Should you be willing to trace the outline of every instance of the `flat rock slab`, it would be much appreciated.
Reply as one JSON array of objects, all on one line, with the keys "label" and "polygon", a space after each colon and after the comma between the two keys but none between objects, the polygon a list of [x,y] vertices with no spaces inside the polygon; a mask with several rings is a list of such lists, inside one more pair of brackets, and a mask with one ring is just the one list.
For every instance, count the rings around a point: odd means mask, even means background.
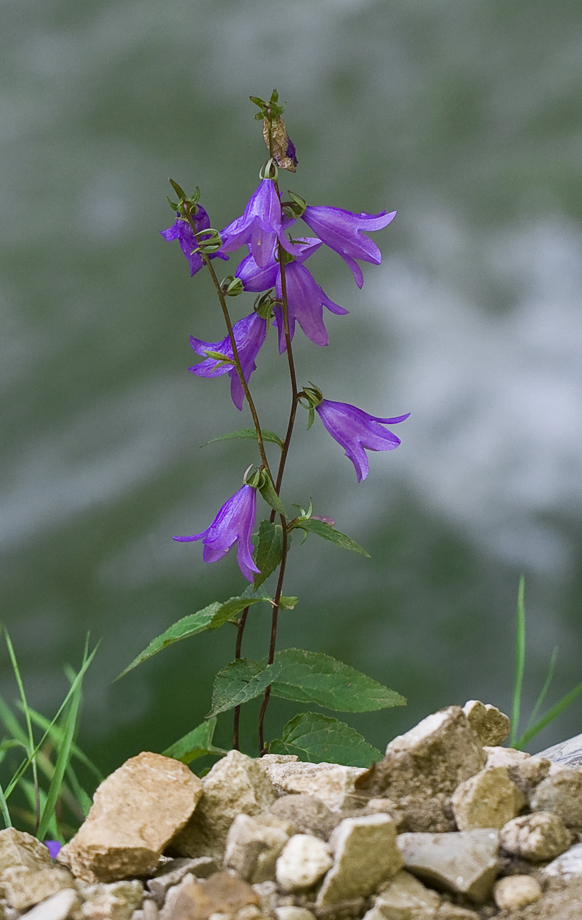
[{"label": "flat rock slab", "polygon": [[467,831],[479,828],[493,828],[500,829],[509,821],[517,817],[526,802],[524,795],[511,779],[506,766],[498,766],[484,769],[459,785],[452,796],[452,807],[459,830]]},{"label": "flat rock slab", "polygon": [[389,816],[380,814],[365,817],[344,819],[333,832],[330,839],[330,845],[334,853],[334,863],[324,880],[316,901],[319,907],[341,901],[370,896],[381,881],[388,879],[401,869],[403,864],[403,857],[397,845],[396,826]]},{"label": "flat rock slab", "polygon": [[334,813],[352,805],[358,797],[355,794],[355,781],[367,771],[363,768],[347,766],[322,762],[315,764],[300,762],[269,763],[263,768],[279,795],[298,794],[306,794],[324,803]]},{"label": "flat rock slab", "polygon": [[479,829],[471,831],[438,834],[424,833],[405,833],[398,836],[398,845],[403,855],[406,869],[421,878],[454,892],[465,895],[476,903],[483,903],[491,893],[496,878],[498,845],[498,831],[490,829]]}]

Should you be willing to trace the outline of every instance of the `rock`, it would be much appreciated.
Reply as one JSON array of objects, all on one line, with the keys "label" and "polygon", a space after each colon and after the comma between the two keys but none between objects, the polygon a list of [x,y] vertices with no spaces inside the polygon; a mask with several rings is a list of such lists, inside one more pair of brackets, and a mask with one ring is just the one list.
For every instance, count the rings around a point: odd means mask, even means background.
[{"label": "rock", "polygon": [[437,834],[425,833],[406,833],[399,835],[397,842],[404,858],[405,867],[412,873],[446,888],[451,891],[465,895],[476,903],[483,903],[491,892],[496,877],[498,842],[498,834],[497,830],[477,829],[473,831]]},{"label": "rock", "polygon": [[304,794],[282,795],[270,808],[270,814],[278,818],[291,822],[295,828],[295,832],[311,834],[326,841],[341,819],[338,813],[333,813],[323,801],[310,795]]},{"label": "rock", "polygon": [[133,912],[141,903],[143,898],[143,884],[137,880],[126,880],[107,884],[103,883],[79,886],[80,893],[85,900],[81,908],[81,917],[85,920],[130,920]]},{"label": "rock", "polygon": [[307,794],[321,801],[332,811],[339,811],[360,802],[360,796],[356,795],[354,786],[356,779],[366,772],[364,768],[353,767],[327,763],[319,763],[288,762],[270,764],[264,768],[278,795],[299,794]]},{"label": "rock", "polygon": [[66,920],[70,916],[72,912],[77,910],[81,902],[78,894],[75,889],[70,888],[62,890],[51,896],[27,912],[26,916],[27,920]]},{"label": "rock", "polygon": [[272,918],[280,901],[279,893],[277,883],[273,881],[268,881],[263,883],[255,884],[252,886],[259,899],[259,905],[263,914]]},{"label": "rock", "polygon": [[565,826],[562,820],[557,814],[550,812],[534,812],[533,814],[521,816],[510,821],[501,829],[499,841],[502,848],[507,852],[535,862],[552,859],[564,852],[569,848],[572,842],[572,836]]},{"label": "rock", "polygon": [[158,920],[159,914],[158,908],[155,902],[151,900],[144,900],[141,908],[135,910],[131,916],[131,920]]},{"label": "rock", "polygon": [[541,872],[544,878],[558,878],[563,880],[578,879],[582,880],[582,843],[578,843],[549,863]]},{"label": "rock", "polygon": [[326,876],[317,897],[317,905],[321,906],[358,897],[366,897],[373,893],[380,882],[393,876],[403,866],[403,859],[396,842],[396,827],[390,816],[379,814],[357,818],[347,818],[341,822],[331,835],[330,846],[334,854],[333,866]]},{"label": "rock", "polygon": [[435,920],[440,901],[439,894],[427,888],[411,874],[405,871],[398,871],[375,899],[373,907],[364,916],[363,920]]},{"label": "rock", "polygon": [[8,867],[23,866],[33,870],[45,868],[53,865],[47,847],[36,838],[25,832],[18,831],[13,828],[8,828],[0,831],[0,874]]},{"label": "rock", "polygon": [[530,797],[530,806],[533,811],[549,811],[558,814],[562,819],[567,827],[582,831],[582,770],[575,767],[565,767],[554,775],[549,776],[537,785]]},{"label": "rock", "polygon": [[258,815],[267,811],[275,800],[276,796],[266,768],[259,767],[258,762],[236,750],[232,750],[214,765],[202,782],[203,794],[191,820],[171,841],[171,850],[179,855],[188,856],[212,856],[222,861],[229,829],[237,814]]},{"label": "rock", "polygon": [[490,704],[485,705],[479,701],[471,700],[464,705],[463,710],[468,719],[471,726],[483,745],[500,745],[506,740],[510,733],[511,725],[509,717],[503,713],[496,707]]},{"label": "rock", "polygon": [[538,755],[550,761],[570,765],[578,765],[582,764],[582,733],[564,741],[552,746],[543,751]]},{"label": "rock", "polygon": [[233,872],[240,878],[252,883],[259,883],[274,879],[276,862],[288,840],[295,831],[293,824],[271,814],[253,817],[241,813],[235,819],[228,832],[224,862],[224,868]]},{"label": "rock", "polygon": [[168,889],[178,884],[188,873],[200,878],[206,878],[220,869],[216,861],[208,857],[198,858],[178,858],[170,861],[155,872],[154,877],[146,881],[146,886],[158,905],[162,906]]},{"label": "rock", "polygon": [[259,898],[250,885],[225,872],[220,872],[210,876],[207,880],[199,881],[191,875],[187,875],[176,887],[172,888],[168,894],[165,905],[160,913],[160,920],[207,920],[214,914],[234,915],[248,905],[259,905]]},{"label": "rock", "polygon": [[283,906],[275,908],[275,915],[278,920],[315,920],[315,915],[310,911],[304,908],[293,906]]},{"label": "rock", "polygon": [[189,819],[202,793],[202,784],[198,777],[179,761],[152,752],[144,752],[127,761],[98,787],[88,817],[76,835],[60,852],[57,859],[72,869],[75,876],[89,882],[110,882],[130,876],[146,875],[155,868],[164,849],[175,834]]},{"label": "rock", "polygon": [[529,796],[535,786],[541,782],[548,774],[551,766],[550,761],[538,755],[532,756],[524,752],[508,748],[486,746],[484,749],[487,755],[486,768],[502,766],[506,767],[510,778],[527,797]]},{"label": "rock", "polygon": [[52,865],[37,869],[21,865],[5,868],[1,874],[0,883],[4,898],[10,906],[20,911],[25,910],[62,890],[73,888],[75,883],[72,874],[66,869],[56,867]]},{"label": "rock", "polygon": [[517,816],[526,803],[524,795],[510,779],[506,767],[500,766],[484,769],[459,785],[452,796],[452,807],[457,826],[461,832],[479,828],[493,828],[500,829],[509,821]]},{"label": "rock", "polygon": [[[452,904],[447,902],[443,902],[437,911],[435,916],[435,920],[480,920],[479,914],[472,910]],[[416,918],[412,918],[412,920],[416,920]]]},{"label": "rock", "polygon": [[406,734],[397,737],[387,746],[384,759],[356,780],[356,791],[366,793],[371,797],[386,796],[396,801],[406,814],[405,826],[412,831],[454,831],[455,825],[450,806],[450,799],[457,786],[477,773],[485,766],[486,756],[478,737],[471,727],[466,715],[459,706],[453,706],[428,716]]},{"label": "rock", "polygon": [[367,814],[380,813],[388,814],[394,822],[397,828],[400,828],[406,820],[406,816],[403,810],[391,799],[384,797],[373,798],[368,800],[365,807],[362,811]]},{"label": "rock", "polygon": [[317,884],[334,863],[328,847],[320,838],[306,834],[298,834],[290,838],[276,863],[276,878],[279,885],[284,891],[291,892],[308,890]]},{"label": "rock", "polygon": [[502,910],[511,911],[518,910],[540,899],[543,893],[539,882],[531,876],[523,875],[515,875],[498,880],[495,885],[493,894],[496,905]]}]

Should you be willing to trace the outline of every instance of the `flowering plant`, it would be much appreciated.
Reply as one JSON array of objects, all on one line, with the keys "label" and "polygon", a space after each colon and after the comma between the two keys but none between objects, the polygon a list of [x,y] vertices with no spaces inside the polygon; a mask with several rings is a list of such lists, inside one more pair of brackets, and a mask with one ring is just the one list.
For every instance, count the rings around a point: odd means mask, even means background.
[{"label": "flowering plant", "polygon": [[[293,648],[276,650],[278,614],[294,608],[298,598],[283,595],[285,572],[293,534],[314,535],[367,557],[367,552],[336,527],[332,518],[313,514],[312,504],[292,518],[281,501],[281,491],[299,405],[308,410],[308,429],[317,415],[354,465],[358,482],[367,479],[369,468],[368,451],[393,451],[401,441],[388,427],[404,421],[408,416],[376,417],[350,404],[327,399],[317,385],[298,386],[293,349],[296,324],[318,347],[329,344],[322,308],[340,316],[349,312],[328,298],[305,264],[322,245],[333,249],[350,267],[358,287],[363,287],[363,272],[357,260],[379,265],[381,252],[367,234],[385,228],[397,213],[357,214],[334,207],[310,205],[295,192],[283,201],[279,186],[279,170],[296,171],[297,157],[284,123],[276,90],[268,101],[252,96],[270,157],[260,173],[260,183],[242,213],[220,232],[212,228],[207,212],[199,203],[199,189],[190,197],[171,179],[178,201],[168,200],[177,218],[162,235],[167,241],[178,240],[193,274],[207,269],[215,287],[227,335],[213,343],[191,336],[192,349],[205,360],[189,368],[194,375],[211,378],[229,374],[232,400],[238,411],[247,405],[254,425],[219,438],[254,439],[258,449],[258,463],[245,471],[242,486],[224,502],[207,528],[191,536],[174,536],[177,542],[203,541],[203,562],[219,562],[236,543],[239,569],[249,584],[239,595],[210,605],[178,621],[159,636],[126,668],[125,673],[174,642],[232,623],[236,627],[235,658],[215,676],[211,710],[205,720],[164,752],[188,763],[200,755],[225,753],[212,743],[218,714],[234,709],[233,747],[238,749],[241,705],[262,696],[258,725],[259,752],[295,754],[308,761],[330,761],[366,766],[382,756],[353,727],[317,712],[302,712],[286,724],[279,739],[265,741],[265,716],[271,696],[292,700],[342,712],[370,711],[406,704],[401,695],[327,655]],[[291,404],[284,438],[262,427],[249,383],[272,322],[277,328],[278,352],[286,358],[291,393]],[[258,603],[271,605],[272,617],[268,656],[258,662],[242,656],[243,637],[250,610]],[[233,323],[227,301],[246,292],[257,294],[253,311]],[[234,274],[219,281],[213,260],[227,258],[241,248],[244,256]],[[256,526],[257,491],[270,509],[267,517]],[[297,236],[300,220],[317,236]],[[279,452],[276,468],[266,450],[272,444]],[[272,575],[275,583],[271,593],[263,586]]]}]

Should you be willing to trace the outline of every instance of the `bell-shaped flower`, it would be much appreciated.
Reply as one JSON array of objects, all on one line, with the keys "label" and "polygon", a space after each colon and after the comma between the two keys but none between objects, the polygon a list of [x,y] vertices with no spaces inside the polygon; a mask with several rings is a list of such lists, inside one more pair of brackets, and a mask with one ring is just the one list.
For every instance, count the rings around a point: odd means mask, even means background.
[{"label": "bell-shaped flower", "polygon": [[[178,213],[174,224],[166,230],[159,232],[168,241],[179,240],[181,248],[189,263],[191,277],[203,268],[205,263],[199,252],[195,251],[199,244],[190,223]],[[196,214],[192,213],[192,220],[197,232],[210,229],[210,221],[207,213],[203,207],[196,205]],[[211,255],[210,259],[218,257],[226,261],[229,257],[219,252]]]},{"label": "bell-shaped flower", "polygon": [[323,399],[320,403],[314,407],[326,428],[333,438],[344,448],[346,456],[351,460],[355,468],[358,482],[366,478],[369,471],[369,462],[365,450],[383,451],[395,449],[402,441],[382,425],[399,423],[408,418],[410,413],[398,417],[388,418],[375,417],[354,406],[347,404]]},{"label": "bell-shaped flower", "polygon": [[329,247],[338,253],[351,269],[357,284],[361,288],[364,280],[362,270],[355,260],[359,259],[374,264],[381,264],[381,253],[377,245],[363,233],[381,229],[392,221],[397,212],[382,212],[376,216],[363,212],[359,215],[342,209],[324,206],[307,206],[301,216],[315,234]]},{"label": "bell-shaped flower", "polygon": [[[230,363],[223,363],[217,358],[209,357],[206,352],[216,352],[233,360],[233,350],[228,334],[222,341],[215,343],[206,342],[190,336],[190,344],[196,353],[207,358],[199,364],[189,368],[190,372],[201,377],[214,377],[228,373],[231,380],[231,397],[236,407],[241,411],[244,399],[244,391],[236,367]],[[267,331],[267,321],[254,312],[234,324],[233,331],[243,375],[247,383],[256,366],[255,359],[265,339]]]},{"label": "bell-shaped flower", "polygon": [[220,234],[222,240],[221,253],[233,252],[245,244],[249,244],[251,252],[258,267],[263,268],[274,259],[276,244],[278,240],[287,252],[294,254],[295,249],[285,236],[282,220],[281,202],[273,180],[265,177],[249,200],[243,215],[231,222]]},{"label": "bell-shaped flower", "polygon": [[260,572],[252,558],[253,549],[251,539],[256,517],[256,488],[246,484],[221,507],[213,522],[207,529],[196,535],[174,537],[173,539],[179,542],[203,541],[203,562],[211,563],[222,559],[238,540],[237,559],[240,570],[249,581],[253,582],[253,573]]}]

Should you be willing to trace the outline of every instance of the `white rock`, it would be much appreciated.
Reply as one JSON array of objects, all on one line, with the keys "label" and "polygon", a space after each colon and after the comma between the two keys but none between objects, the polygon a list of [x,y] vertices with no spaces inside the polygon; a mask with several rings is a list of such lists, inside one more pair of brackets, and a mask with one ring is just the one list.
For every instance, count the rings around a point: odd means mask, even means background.
[{"label": "white rock", "polygon": [[508,852],[532,861],[540,861],[552,859],[564,852],[569,848],[572,841],[572,836],[559,816],[551,812],[535,812],[511,820],[500,830],[500,846]]},{"label": "white rock", "polygon": [[502,910],[514,911],[533,903],[541,898],[543,893],[539,882],[531,876],[523,875],[516,875],[500,879],[495,885],[493,894],[496,905]]},{"label": "white rock", "polygon": [[566,880],[575,879],[582,879],[582,842],[575,845],[548,864],[541,872],[544,877],[559,878]]},{"label": "white rock", "polygon": [[352,804],[352,799],[360,799],[355,794],[355,780],[367,771],[362,768],[325,763],[316,764],[287,762],[267,764],[263,769],[279,795],[305,793],[321,801],[332,811],[338,811]]},{"label": "white rock", "polygon": [[485,746],[484,750],[487,755],[486,768],[502,766],[506,767],[510,778],[527,797],[533,788],[548,776],[551,766],[550,761],[538,755],[533,756],[524,752],[498,746]]},{"label": "white rock", "polygon": [[319,838],[305,834],[297,834],[290,839],[277,861],[276,868],[276,876],[279,886],[285,891],[291,892],[307,890],[315,885],[334,864],[328,846]]},{"label": "white rock", "polygon": [[241,813],[235,819],[228,832],[224,862],[224,868],[233,872],[239,877],[254,884],[274,879],[276,862],[287,842],[294,832],[293,825],[272,815],[268,815],[252,817]]},{"label": "white rock", "polygon": [[439,894],[427,888],[411,874],[405,871],[399,871],[375,899],[373,908],[365,914],[363,920],[419,920],[434,920],[440,901]]},{"label": "white rock", "polygon": [[294,906],[280,906],[275,909],[275,915],[278,920],[315,920],[315,915],[310,911],[305,908]]},{"label": "white rock", "polygon": [[70,888],[61,890],[33,908],[26,913],[27,920],[66,920],[70,914],[80,903],[80,899],[76,890]]}]

